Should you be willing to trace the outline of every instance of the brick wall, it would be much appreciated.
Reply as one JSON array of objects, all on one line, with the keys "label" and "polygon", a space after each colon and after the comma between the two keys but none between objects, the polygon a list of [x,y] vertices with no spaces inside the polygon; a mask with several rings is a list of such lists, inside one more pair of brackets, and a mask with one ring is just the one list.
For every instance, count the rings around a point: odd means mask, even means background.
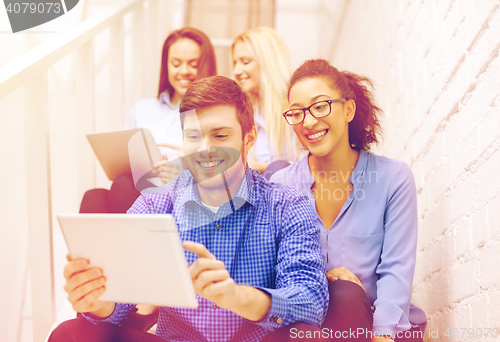
[{"label": "brick wall", "polygon": [[439,329],[439,338],[430,338],[426,332],[426,341],[472,341],[467,336],[449,339],[443,335],[447,328],[500,328],[500,57],[500,0],[352,0],[348,3],[334,55],[330,59],[335,66],[371,77],[376,82],[376,98],[386,114],[383,121],[384,141],[375,152],[406,161],[411,167],[415,176],[418,194],[419,224],[418,258],[414,282],[413,302],[425,310],[429,320],[428,331]]}]

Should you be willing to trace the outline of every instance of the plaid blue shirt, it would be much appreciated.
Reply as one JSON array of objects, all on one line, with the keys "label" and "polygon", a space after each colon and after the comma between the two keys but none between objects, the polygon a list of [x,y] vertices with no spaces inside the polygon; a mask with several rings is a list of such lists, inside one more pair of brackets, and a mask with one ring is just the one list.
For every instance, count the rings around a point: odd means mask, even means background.
[{"label": "plaid blue shirt", "polygon": [[[169,341],[259,341],[274,329],[296,322],[304,322],[318,327],[323,320],[328,306],[328,294],[324,263],[319,242],[319,227],[315,220],[315,214],[307,198],[291,188],[271,183],[256,171],[247,168],[245,178],[232,200],[225,203],[215,213],[201,203],[196,185],[189,171],[181,173],[176,180],[163,187],[144,192],[129,210],[128,214],[172,214],[177,223],[181,239],[202,243],[219,260],[223,261],[231,276],[237,284],[246,284],[264,291],[272,297],[272,307],[267,317],[260,322],[252,322],[224,309],[197,295],[199,305],[197,309],[161,307],[156,334]],[[117,303],[114,312],[103,321],[119,324],[136,305]],[[195,254],[185,251],[186,260],[191,264],[198,258]]]}]

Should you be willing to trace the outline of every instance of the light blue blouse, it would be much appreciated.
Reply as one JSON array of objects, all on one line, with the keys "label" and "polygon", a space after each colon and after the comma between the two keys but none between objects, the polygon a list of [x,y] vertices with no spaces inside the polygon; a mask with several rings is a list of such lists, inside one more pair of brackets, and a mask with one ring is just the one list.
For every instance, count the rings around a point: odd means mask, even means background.
[{"label": "light blue blouse", "polygon": [[[317,216],[321,228],[321,243],[327,271],[342,266],[347,268],[357,276],[363,285],[371,302],[374,316],[373,330],[387,334],[395,334],[400,331],[405,331],[418,324],[424,332],[426,324],[425,314],[422,310],[410,304],[415,265],[418,226],[416,189],[412,172],[406,163],[361,151],[355,168],[349,179],[354,187],[333,224],[328,231],[319,217]],[[307,156],[288,167],[277,172],[271,177],[271,181],[284,184],[293,187],[307,195],[315,209],[315,199],[311,188],[314,183]],[[342,175],[332,172],[328,177],[342,177]],[[332,194],[324,193],[319,195],[327,196]]]},{"label": "light blue blouse", "polygon": [[[136,101],[131,109],[123,129],[142,128],[148,128],[151,132],[154,138],[157,143],[169,143],[183,146],[183,136],[180,122],[179,107],[178,103],[175,107],[170,101],[170,97],[168,92],[163,92],[159,98],[147,98]],[[160,152],[168,156],[168,160],[174,160],[178,159],[179,151],[164,147],[160,147]]]},{"label": "light blue blouse", "polygon": [[260,114],[256,113],[254,116],[256,130],[257,132],[257,137],[254,145],[248,154],[248,160],[266,163],[270,163],[276,160],[276,156],[270,145],[269,140],[266,133],[266,123],[264,118]]},{"label": "light blue blouse", "polygon": [[[250,150],[248,154],[248,160],[266,163],[271,163],[278,160],[285,160],[289,161],[298,159],[296,154],[292,150],[292,155],[289,155],[288,151],[285,151],[283,156],[280,156],[277,152],[271,145],[268,138],[266,131],[266,121],[260,114],[256,112],[254,116],[256,130],[257,132],[257,137],[254,146]],[[291,126],[287,125],[286,129],[290,129],[291,137],[291,147],[295,146],[295,136],[291,130]],[[300,154],[298,156],[300,157],[304,154]]]}]

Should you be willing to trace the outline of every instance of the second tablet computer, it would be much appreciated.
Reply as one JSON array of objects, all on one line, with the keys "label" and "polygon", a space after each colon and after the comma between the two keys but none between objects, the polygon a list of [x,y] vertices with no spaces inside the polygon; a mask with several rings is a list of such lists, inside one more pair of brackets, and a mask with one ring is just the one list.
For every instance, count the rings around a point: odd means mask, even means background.
[{"label": "second tablet computer", "polygon": [[106,290],[99,300],[103,301],[192,308],[196,308],[198,304],[176,225],[172,215],[137,215],[115,214],[59,214],[58,219],[72,259],[82,258],[90,260],[90,267],[100,267],[107,279]]}]

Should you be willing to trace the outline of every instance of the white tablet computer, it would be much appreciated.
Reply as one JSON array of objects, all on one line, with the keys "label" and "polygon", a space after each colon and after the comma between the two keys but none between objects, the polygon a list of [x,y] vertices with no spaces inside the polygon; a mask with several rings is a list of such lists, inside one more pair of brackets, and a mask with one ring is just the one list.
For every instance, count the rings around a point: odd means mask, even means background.
[{"label": "white tablet computer", "polygon": [[59,214],[58,219],[72,259],[84,258],[90,260],[90,267],[100,267],[107,279],[106,290],[99,299],[103,301],[192,308],[196,308],[198,304],[181,243],[175,221],[171,215],[86,214]]}]

